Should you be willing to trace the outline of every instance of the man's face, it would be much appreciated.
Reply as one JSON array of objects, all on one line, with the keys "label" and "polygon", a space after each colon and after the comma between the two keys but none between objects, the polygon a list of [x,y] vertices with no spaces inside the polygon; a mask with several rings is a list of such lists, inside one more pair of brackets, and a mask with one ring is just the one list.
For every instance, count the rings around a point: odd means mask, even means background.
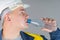
[{"label": "man's face", "polygon": [[13,11],[12,11],[11,15],[11,19],[13,23],[13,25],[17,27],[18,28],[23,29],[28,28],[28,25],[27,20],[29,16],[27,15],[26,10],[22,7],[20,7],[18,8]]}]

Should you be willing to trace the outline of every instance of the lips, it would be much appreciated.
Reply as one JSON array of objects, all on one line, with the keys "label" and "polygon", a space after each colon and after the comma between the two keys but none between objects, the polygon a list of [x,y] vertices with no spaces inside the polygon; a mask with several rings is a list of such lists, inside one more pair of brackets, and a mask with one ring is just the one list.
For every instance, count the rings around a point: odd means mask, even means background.
[{"label": "lips", "polygon": [[24,23],[27,23],[27,19],[23,20],[26,22]]},{"label": "lips", "polygon": [[27,20],[25,20],[25,22],[28,26]]}]

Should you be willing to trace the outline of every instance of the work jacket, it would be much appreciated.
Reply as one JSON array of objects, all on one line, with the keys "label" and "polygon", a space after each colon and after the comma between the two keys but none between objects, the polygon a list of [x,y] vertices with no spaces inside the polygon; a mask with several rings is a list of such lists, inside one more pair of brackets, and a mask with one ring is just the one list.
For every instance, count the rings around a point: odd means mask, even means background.
[{"label": "work jacket", "polygon": [[[32,34],[32,33],[20,31],[20,34],[23,40],[48,40],[47,38],[46,38],[42,35]],[[60,40],[60,29],[58,27],[57,30],[50,33],[48,34],[50,34],[50,38],[52,38],[50,40],[56,40]],[[2,40],[2,29],[0,32],[0,40]]]}]

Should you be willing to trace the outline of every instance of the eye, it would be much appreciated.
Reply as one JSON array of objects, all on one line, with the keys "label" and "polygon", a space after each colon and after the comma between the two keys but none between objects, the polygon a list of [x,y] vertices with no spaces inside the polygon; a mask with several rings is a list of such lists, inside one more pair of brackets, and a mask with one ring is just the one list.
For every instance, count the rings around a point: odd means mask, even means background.
[{"label": "eye", "polygon": [[24,11],[20,11],[19,14],[20,15],[24,16],[25,14],[25,12]]}]

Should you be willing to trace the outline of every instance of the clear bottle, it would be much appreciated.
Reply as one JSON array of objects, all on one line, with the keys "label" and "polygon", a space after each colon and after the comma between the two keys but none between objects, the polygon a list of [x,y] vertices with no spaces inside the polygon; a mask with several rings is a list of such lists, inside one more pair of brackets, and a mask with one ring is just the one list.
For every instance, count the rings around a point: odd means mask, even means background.
[{"label": "clear bottle", "polygon": [[38,19],[29,19],[28,18],[27,23],[35,25],[36,27],[40,27],[44,26],[44,22],[43,24],[42,20]]}]

